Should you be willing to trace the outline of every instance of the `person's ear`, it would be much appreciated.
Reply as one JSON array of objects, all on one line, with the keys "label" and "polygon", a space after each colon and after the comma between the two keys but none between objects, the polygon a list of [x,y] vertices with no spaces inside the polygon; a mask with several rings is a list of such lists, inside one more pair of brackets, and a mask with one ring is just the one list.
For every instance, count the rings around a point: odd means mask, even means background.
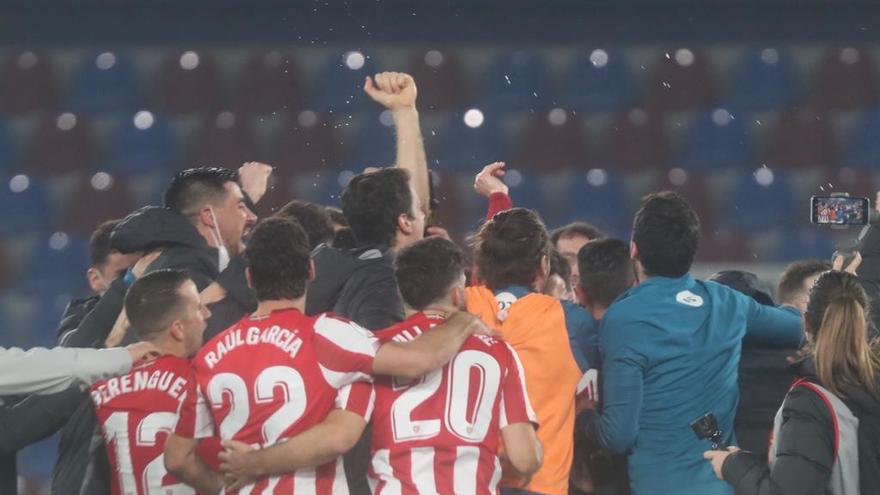
[{"label": "person's ear", "polygon": [[634,241],[630,241],[630,259],[633,260],[638,260],[639,258],[638,248]]},{"label": "person's ear", "polygon": [[308,272],[308,280],[309,282],[313,282],[315,280],[316,276],[316,271],[315,264],[313,259],[310,259],[309,263]]},{"label": "person's ear", "polygon": [[408,236],[413,233],[413,227],[412,220],[409,214],[403,214],[399,215],[397,223],[398,228],[404,235]]},{"label": "person's ear", "polygon": [[99,294],[103,292],[107,289],[107,285],[104,281],[98,269],[94,267],[90,267],[87,271],[87,274],[86,274],[89,285],[92,291]]},{"label": "person's ear", "polygon": [[584,296],[583,288],[578,284],[573,286],[574,293],[577,299],[577,302],[586,308],[588,306]]},{"label": "person's ear", "polygon": [[185,342],[185,334],[183,324],[179,320],[175,320],[172,324],[169,332],[172,338],[176,341],[181,342]]},{"label": "person's ear", "polygon": [[254,288],[252,280],[252,275],[250,267],[246,267],[245,270],[245,275],[247,286],[250,288]]}]

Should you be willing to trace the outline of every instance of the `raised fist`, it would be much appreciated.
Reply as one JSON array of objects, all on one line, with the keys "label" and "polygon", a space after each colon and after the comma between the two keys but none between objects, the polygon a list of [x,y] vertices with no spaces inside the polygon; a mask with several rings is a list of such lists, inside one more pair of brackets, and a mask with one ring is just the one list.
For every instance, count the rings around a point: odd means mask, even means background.
[{"label": "raised fist", "polygon": [[409,74],[397,72],[383,72],[371,77],[367,76],[364,85],[364,91],[375,101],[390,110],[395,110],[409,108],[415,108],[417,95],[417,89],[414,80]]}]

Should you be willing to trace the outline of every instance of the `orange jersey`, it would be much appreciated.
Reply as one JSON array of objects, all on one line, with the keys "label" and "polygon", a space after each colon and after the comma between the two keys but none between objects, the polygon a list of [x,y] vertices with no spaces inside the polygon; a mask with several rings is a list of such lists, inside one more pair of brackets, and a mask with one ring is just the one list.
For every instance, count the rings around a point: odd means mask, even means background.
[{"label": "orange jersey", "polygon": [[[571,352],[563,307],[559,301],[543,294],[531,293],[512,302],[499,302],[494,293],[485,286],[467,287],[467,309],[501,334],[517,353],[524,367],[527,392],[536,412],[540,426],[536,433],[544,448],[543,466],[533,475],[525,490],[551,495],[567,495],[569,475],[573,456],[573,440],[575,417],[575,395],[581,372]],[[502,481],[502,486],[518,486],[517,479],[506,477]]]}]

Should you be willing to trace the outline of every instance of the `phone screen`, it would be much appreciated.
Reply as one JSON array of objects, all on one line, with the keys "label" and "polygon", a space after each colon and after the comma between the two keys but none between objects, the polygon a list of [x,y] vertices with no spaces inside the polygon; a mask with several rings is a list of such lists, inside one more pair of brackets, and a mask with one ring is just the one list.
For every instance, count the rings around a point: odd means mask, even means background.
[{"label": "phone screen", "polygon": [[868,198],[860,197],[812,196],[811,201],[811,222],[820,225],[834,225],[838,226],[861,225],[867,225],[870,211],[870,203]]}]

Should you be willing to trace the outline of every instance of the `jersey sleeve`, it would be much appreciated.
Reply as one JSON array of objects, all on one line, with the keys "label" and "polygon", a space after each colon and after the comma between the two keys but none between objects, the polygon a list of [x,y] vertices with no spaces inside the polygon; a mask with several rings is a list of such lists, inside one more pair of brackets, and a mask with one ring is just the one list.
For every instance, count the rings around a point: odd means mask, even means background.
[{"label": "jersey sleeve", "polygon": [[504,343],[509,358],[506,372],[501,385],[500,416],[500,429],[512,424],[529,422],[537,426],[538,421],[529,399],[525,383],[525,377],[521,362],[513,348],[509,344]]},{"label": "jersey sleeve", "polygon": [[339,389],[358,381],[370,381],[372,368],[376,353],[380,345],[379,341],[371,332],[356,324],[324,315],[316,321],[314,327],[315,331],[314,348],[321,372],[327,382],[335,388]]},{"label": "jersey sleeve", "polygon": [[213,436],[214,428],[213,419],[208,405],[202,393],[196,384],[194,379],[190,379],[188,383],[188,389],[186,395],[180,405],[178,415],[178,419],[175,428],[175,434],[180,437],[194,439],[201,439]]},{"label": "jersey sleeve", "polygon": [[357,382],[346,386],[338,390],[335,402],[335,408],[345,410],[359,415],[367,421],[370,421],[375,402],[375,390],[373,384],[368,382]]}]

